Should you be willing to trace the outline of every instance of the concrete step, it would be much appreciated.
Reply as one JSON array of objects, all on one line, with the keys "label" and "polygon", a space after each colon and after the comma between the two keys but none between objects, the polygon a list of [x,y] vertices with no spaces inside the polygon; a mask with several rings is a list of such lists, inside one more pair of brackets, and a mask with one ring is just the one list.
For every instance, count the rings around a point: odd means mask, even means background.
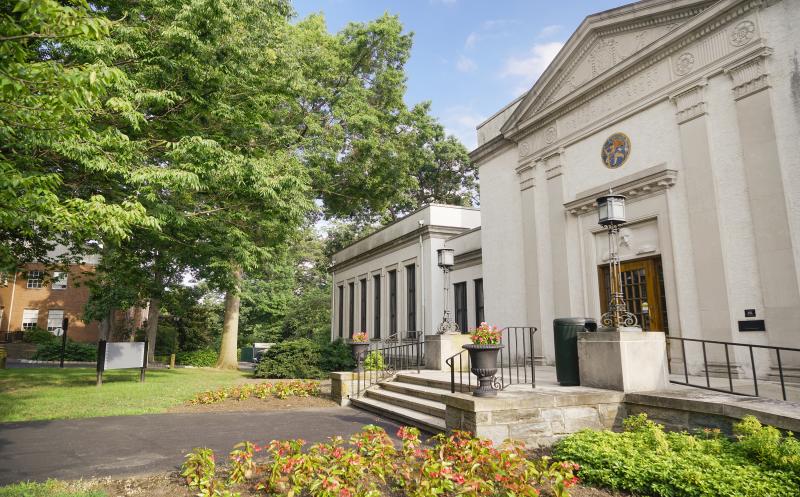
[{"label": "concrete step", "polygon": [[349,399],[352,406],[372,412],[410,426],[414,426],[427,433],[432,434],[438,434],[446,431],[444,419],[417,411],[402,407],[379,400],[364,396],[366,397],[355,398]]},{"label": "concrete step", "polygon": [[[365,393],[367,398],[374,399],[400,407],[409,409],[440,418],[444,420],[445,414],[445,406],[443,403],[421,398],[411,395],[390,391],[383,388],[377,388],[373,389],[368,389]],[[383,387],[387,386],[384,383]]]},{"label": "concrete step", "polygon": [[399,381],[381,382],[381,388],[389,391],[412,396],[421,399],[430,400],[436,402],[443,402],[444,395],[449,392],[449,384],[447,390],[409,383],[405,383]]},{"label": "concrete step", "polygon": [[[450,391],[450,380],[429,378],[419,375],[404,373],[398,373],[395,378],[395,382],[417,385],[444,390],[448,392]],[[463,381],[467,382],[468,377],[466,376],[471,373],[465,371],[463,374]],[[476,387],[474,378],[472,378],[472,385],[471,389],[475,389]],[[465,393],[467,390],[467,386],[466,383],[463,387]],[[459,377],[456,373],[456,382],[459,382]]]}]

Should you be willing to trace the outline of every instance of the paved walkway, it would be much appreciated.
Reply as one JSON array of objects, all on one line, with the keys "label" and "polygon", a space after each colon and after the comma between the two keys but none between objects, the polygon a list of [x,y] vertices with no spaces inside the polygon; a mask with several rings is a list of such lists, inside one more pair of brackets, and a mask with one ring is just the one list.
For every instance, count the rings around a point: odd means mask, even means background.
[{"label": "paved walkway", "polygon": [[185,414],[165,414],[0,424],[0,485],[29,480],[42,481],[48,478],[71,479],[110,476],[124,476],[168,471],[179,468],[185,454],[198,445],[215,449],[219,457],[224,456],[240,441],[249,440],[262,443],[274,439],[302,438],[312,442],[323,441],[334,435],[350,436],[366,424],[377,424],[393,434],[399,426],[374,415],[349,408],[331,408],[288,411]]}]

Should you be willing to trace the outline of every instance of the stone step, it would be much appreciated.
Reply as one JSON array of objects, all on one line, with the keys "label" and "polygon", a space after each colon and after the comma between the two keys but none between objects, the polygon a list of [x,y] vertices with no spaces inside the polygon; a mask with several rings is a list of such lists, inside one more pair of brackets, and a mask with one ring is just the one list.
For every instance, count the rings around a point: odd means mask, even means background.
[{"label": "stone step", "polygon": [[[439,389],[449,392],[450,390],[450,381],[443,379],[427,378],[423,376],[412,374],[402,373],[398,373],[393,381],[400,383],[405,383]],[[468,372],[463,372],[463,381],[466,383]],[[473,376],[472,381],[473,384],[471,389],[476,389],[475,380]],[[462,385],[465,392],[467,391],[467,385]],[[459,382],[459,377],[456,373],[456,381]]]},{"label": "stone step", "polygon": [[427,433],[432,434],[438,434],[446,431],[444,419],[407,408],[402,407],[369,397],[350,398],[351,405],[355,407],[369,411],[394,420],[407,425],[414,426]]},{"label": "stone step", "polygon": [[390,391],[383,388],[368,389],[365,393],[367,398],[374,399],[400,407],[409,409],[444,419],[445,415],[445,406],[443,403],[421,398],[411,395]]},{"label": "stone step", "polygon": [[444,389],[396,381],[389,382],[384,382],[380,384],[382,388],[389,391],[412,396],[417,398],[429,400],[437,402],[443,402],[444,395],[449,392],[449,385],[447,390]]}]

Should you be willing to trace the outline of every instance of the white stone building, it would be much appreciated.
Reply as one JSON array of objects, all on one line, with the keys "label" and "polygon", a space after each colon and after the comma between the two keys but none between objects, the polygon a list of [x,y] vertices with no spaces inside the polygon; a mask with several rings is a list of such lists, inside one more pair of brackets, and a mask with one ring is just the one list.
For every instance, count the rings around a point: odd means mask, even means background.
[{"label": "white stone building", "polygon": [[[464,281],[482,278],[486,321],[499,325],[539,325],[542,352],[548,362],[553,359],[552,320],[557,317],[582,316],[599,317],[607,300],[604,282],[608,251],[606,234],[597,224],[596,198],[610,189],[627,196],[628,223],[621,236],[622,271],[631,307],[640,315],[641,302],[649,302],[651,326],[675,336],[798,347],[800,338],[800,0],[646,0],[587,17],[532,88],[478,127],[478,148],[470,154],[480,168],[481,222],[471,220],[459,229],[482,228],[448,239],[461,255],[481,253],[481,262]],[[368,272],[365,266],[337,269],[335,281],[347,299],[347,285],[376,270],[384,276],[389,263],[399,268],[421,256],[430,259],[447,236],[431,236],[424,250],[415,249],[410,239],[402,256],[383,251]],[[392,232],[415,233],[415,215],[337,254],[337,267],[374,244],[389,247]],[[424,329],[430,333],[440,316],[435,266],[423,272],[429,303]],[[721,350],[709,351],[711,361],[721,361]],[[786,358],[797,365],[800,357]]]}]

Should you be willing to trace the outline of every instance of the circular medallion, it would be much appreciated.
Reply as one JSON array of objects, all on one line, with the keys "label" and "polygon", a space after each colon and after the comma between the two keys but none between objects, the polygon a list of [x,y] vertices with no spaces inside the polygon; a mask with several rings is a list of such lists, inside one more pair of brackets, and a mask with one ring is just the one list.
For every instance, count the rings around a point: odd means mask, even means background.
[{"label": "circular medallion", "polygon": [[603,145],[601,153],[601,158],[606,167],[614,169],[622,166],[630,155],[631,147],[631,143],[629,137],[623,133],[614,133],[607,139]]},{"label": "circular medallion", "polygon": [[675,71],[677,75],[683,75],[688,74],[691,70],[695,61],[695,57],[690,53],[686,52],[679,56],[675,64]]},{"label": "circular medallion", "polygon": [[755,33],[755,25],[752,21],[746,20],[736,24],[730,36],[730,43],[734,46],[742,46],[749,42],[753,37]]}]

